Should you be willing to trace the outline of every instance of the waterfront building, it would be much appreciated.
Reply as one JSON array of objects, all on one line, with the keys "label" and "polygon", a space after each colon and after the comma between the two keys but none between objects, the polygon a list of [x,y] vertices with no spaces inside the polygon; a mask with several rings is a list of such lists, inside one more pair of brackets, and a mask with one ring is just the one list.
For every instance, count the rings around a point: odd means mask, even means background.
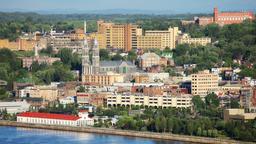
[{"label": "waterfront building", "polygon": [[128,61],[101,61],[100,64],[100,73],[112,72],[122,74],[131,73],[136,72],[136,64],[135,66],[132,62]]},{"label": "waterfront building", "polygon": [[219,13],[218,8],[214,8],[213,17],[199,17],[197,20],[198,24],[204,26],[213,23],[215,23],[221,26],[229,24],[233,24],[242,23],[243,21],[248,19],[251,20],[255,19],[253,12],[220,12]]},{"label": "waterfront building", "polygon": [[256,113],[245,113],[245,110],[243,109],[228,109],[224,110],[224,121],[227,121],[225,122],[232,120],[240,120],[245,121],[252,120],[256,118]]},{"label": "waterfront building", "polygon": [[24,112],[17,115],[17,122],[25,123],[38,124],[52,125],[71,126],[77,126],[81,127],[88,126],[92,126],[94,125],[94,121],[93,118],[90,118],[88,112],[80,112],[79,111],[78,116],[71,115],[57,114],[48,113],[30,112]]},{"label": "waterfront building", "polygon": [[192,38],[187,34],[182,34],[182,35],[178,37],[177,44],[188,44],[197,46],[199,45],[206,46],[206,45],[211,43],[211,38],[207,37],[196,38]]},{"label": "waterfront building", "polygon": [[[143,36],[142,33],[138,33],[137,36],[137,48],[146,49],[155,48],[163,50],[164,49],[168,47],[168,48],[172,49],[176,47],[176,39],[178,35],[180,32],[177,27],[171,28],[171,27],[167,30],[147,30]],[[142,31],[141,29],[140,31]]]},{"label": "waterfront building", "polygon": [[0,102],[0,110],[6,110],[7,112],[8,113],[12,113],[10,114],[24,112],[29,111],[30,105],[30,104],[25,101],[15,101],[11,102]]},{"label": "waterfront building", "polygon": [[215,74],[211,73],[207,70],[199,72],[196,74],[192,74],[191,77],[191,86],[192,94],[194,95],[198,95],[203,97],[210,93],[214,92],[214,91],[218,90],[218,82],[219,78],[217,74]]}]

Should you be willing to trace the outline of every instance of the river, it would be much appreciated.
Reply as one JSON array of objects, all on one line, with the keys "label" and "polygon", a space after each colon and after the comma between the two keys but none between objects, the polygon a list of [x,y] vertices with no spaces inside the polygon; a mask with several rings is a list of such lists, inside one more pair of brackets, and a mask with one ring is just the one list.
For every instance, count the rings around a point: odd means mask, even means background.
[{"label": "river", "polygon": [[52,130],[36,129],[24,128],[14,127],[0,126],[0,144],[184,144],[184,142],[172,141],[165,141],[149,139],[119,136],[107,135],[88,133],[69,132],[65,131],[56,131]]}]

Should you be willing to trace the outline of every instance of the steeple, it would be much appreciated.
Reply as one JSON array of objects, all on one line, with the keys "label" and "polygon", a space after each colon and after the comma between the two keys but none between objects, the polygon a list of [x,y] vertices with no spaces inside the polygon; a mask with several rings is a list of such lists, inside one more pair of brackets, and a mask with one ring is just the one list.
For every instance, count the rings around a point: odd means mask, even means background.
[{"label": "steeple", "polygon": [[98,74],[99,72],[100,63],[99,50],[98,42],[95,38],[93,47],[92,52],[92,60],[93,70],[94,74]]},{"label": "steeple", "polygon": [[38,44],[38,42],[34,47],[34,56],[37,57],[39,56],[38,51],[38,46],[39,48]]},{"label": "steeple", "polygon": [[88,74],[92,74],[92,70],[89,57],[89,48],[88,43],[86,38],[84,41],[84,46],[82,52],[82,74],[84,75]]},{"label": "steeple", "polygon": [[98,44],[97,40],[94,40],[92,50],[92,59],[90,62],[90,49],[88,45],[86,38],[84,41],[84,47],[82,53],[82,75],[87,75],[98,74],[99,72],[100,63],[99,50]]},{"label": "steeple", "polygon": [[84,34],[88,33],[87,32],[87,23],[88,22],[84,21]]}]

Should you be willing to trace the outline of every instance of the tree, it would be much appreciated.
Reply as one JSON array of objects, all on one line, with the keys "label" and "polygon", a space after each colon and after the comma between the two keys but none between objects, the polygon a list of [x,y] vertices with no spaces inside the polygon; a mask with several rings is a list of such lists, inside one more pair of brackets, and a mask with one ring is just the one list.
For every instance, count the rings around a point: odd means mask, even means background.
[{"label": "tree", "polygon": [[198,96],[193,96],[192,101],[194,108],[198,111],[204,108],[205,107],[205,103],[202,101],[201,97],[197,95]]},{"label": "tree", "polygon": [[57,55],[58,55],[58,56],[64,64],[69,65],[71,65],[72,59],[72,50],[71,49],[63,48],[65,49],[60,49]]},{"label": "tree", "polygon": [[110,60],[109,51],[106,49],[100,49],[99,53],[100,57],[101,62],[102,61],[106,60]]},{"label": "tree", "polygon": [[131,61],[135,61],[137,59],[137,55],[135,50],[132,50],[128,52],[128,60]]},{"label": "tree", "polygon": [[119,61],[122,60],[122,56],[118,53],[117,54],[113,56],[111,60],[115,61]]},{"label": "tree", "polygon": [[79,86],[78,92],[85,92],[86,91],[84,86]]},{"label": "tree", "polygon": [[4,100],[8,98],[8,94],[5,89],[1,88],[0,89],[0,100]]},{"label": "tree", "polygon": [[219,107],[220,102],[217,95],[213,93],[209,94],[205,97],[205,99],[206,105],[212,107]]}]

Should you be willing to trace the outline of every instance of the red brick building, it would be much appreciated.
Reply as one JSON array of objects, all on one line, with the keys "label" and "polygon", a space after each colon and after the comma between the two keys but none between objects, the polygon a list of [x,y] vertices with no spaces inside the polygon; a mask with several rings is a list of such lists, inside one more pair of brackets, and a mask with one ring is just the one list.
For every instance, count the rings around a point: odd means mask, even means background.
[{"label": "red brick building", "polygon": [[236,24],[241,23],[245,20],[248,19],[253,20],[255,18],[253,12],[220,12],[219,13],[218,8],[214,8],[213,17],[199,17],[198,20],[199,25],[205,26],[205,25],[213,23],[219,24],[221,26],[229,24]]}]

